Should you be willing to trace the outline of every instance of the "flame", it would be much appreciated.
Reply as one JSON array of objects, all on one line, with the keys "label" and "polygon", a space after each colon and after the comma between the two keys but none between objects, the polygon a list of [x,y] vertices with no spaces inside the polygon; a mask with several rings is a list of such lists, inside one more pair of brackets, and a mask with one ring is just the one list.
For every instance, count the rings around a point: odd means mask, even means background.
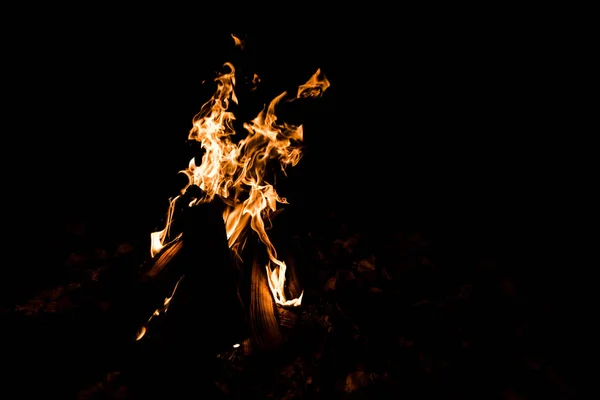
[{"label": "flame", "polygon": [[321,96],[324,91],[330,86],[330,82],[324,77],[320,69],[318,69],[316,73],[304,84],[299,86],[297,94],[297,98],[304,97],[317,97]]},{"label": "flame", "polygon": [[260,76],[259,78],[258,74],[254,73],[252,78],[250,82],[251,86],[250,87],[250,91],[255,91],[261,81]]},{"label": "flame", "polygon": [[241,49],[243,49],[245,44],[244,41],[243,41],[237,37],[233,34],[231,34],[232,37],[234,41],[235,47],[237,47]]},{"label": "flame", "polygon": [[[297,299],[287,299],[285,293],[285,281],[286,263],[278,259],[277,252],[267,233],[271,218],[277,210],[277,203],[287,203],[286,199],[279,195],[272,184],[265,179],[272,160],[277,160],[282,171],[289,165],[294,166],[300,161],[302,154],[300,145],[303,139],[303,125],[297,126],[278,121],[275,112],[277,106],[287,95],[286,91],[275,97],[252,121],[242,124],[248,135],[236,143],[232,138],[236,133],[232,124],[236,116],[229,110],[230,102],[239,103],[234,91],[236,82],[235,69],[231,63],[224,63],[225,71],[215,78],[216,90],[211,99],[205,103],[195,117],[187,139],[197,141],[205,151],[199,165],[193,157],[187,168],[180,172],[187,176],[189,182],[182,190],[182,195],[190,185],[196,185],[204,191],[204,197],[193,200],[190,206],[215,200],[223,201],[226,206],[223,214],[229,247],[235,255],[239,257],[249,228],[256,233],[266,248],[269,260],[266,266],[269,285],[276,304],[296,306],[301,304],[303,293]],[[175,204],[180,196],[171,199],[164,229],[151,234],[151,257],[155,256],[166,246],[179,238],[179,234],[171,231]],[[330,85],[319,69],[307,82],[299,87],[296,96],[286,101],[299,98],[320,96]],[[232,35],[237,44],[239,39]]]},{"label": "flame", "polygon": [[145,335],[147,331],[147,326],[153,318],[161,315],[167,312],[171,301],[181,281],[183,280],[184,276],[182,275],[175,285],[173,290],[170,296],[165,298],[163,302],[163,306],[155,310],[144,325],[139,328],[135,340],[138,341],[142,339]]}]

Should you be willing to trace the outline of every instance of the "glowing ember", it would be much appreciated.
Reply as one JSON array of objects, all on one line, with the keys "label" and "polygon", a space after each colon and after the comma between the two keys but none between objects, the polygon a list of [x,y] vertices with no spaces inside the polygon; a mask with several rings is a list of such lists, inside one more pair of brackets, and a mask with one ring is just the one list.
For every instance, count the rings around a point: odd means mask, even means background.
[{"label": "glowing ember", "polygon": [[[236,81],[234,65],[227,63],[223,66],[228,70],[215,78],[217,85],[216,91],[210,100],[204,104],[195,116],[188,138],[199,142],[205,152],[199,165],[193,157],[190,161],[188,168],[182,171],[188,178],[188,184],[181,190],[182,195],[190,185],[197,185],[205,192],[205,196],[194,201],[190,206],[211,201],[223,201],[226,206],[223,215],[230,249],[239,258],[249,227],[255,232],[265,246],[270,260],[266,266],[269,285],[276,304],[296,306],[301,304],[302,298],[287,299],[284,291],[285,283],[286,264],[278,258],[277,252],[266,231],[270,218],[277,209],[277,203],[287,203],[286,199],[279,196],[272,184],[264,180],[269,162],[278,160],[282,170],[289,165],[296,166],[302,155],[299,143],[304,139],[302,125],[296,126],[278,121],[275,112],[276,106],[287,97],[286,91],[276,97],[250,122],[242,124],[248,135],[236,143],[231,139],[236,133],[233,126],[235,116],[228,109],[231,102],[238,103],[234,90]],[[151,256],[153,257],[171,242],[179,239],[180,234],[170,232],[175,203],[180,196],[171,199],[165,229],[151,234]],[[299,87],[296,96],[286,100],[319,96],[331,85],[318,69],[307,82]],[[233,36],[236,46],[243,46],[240,40]],[[256,74],[253,82],[259,82]]]}]

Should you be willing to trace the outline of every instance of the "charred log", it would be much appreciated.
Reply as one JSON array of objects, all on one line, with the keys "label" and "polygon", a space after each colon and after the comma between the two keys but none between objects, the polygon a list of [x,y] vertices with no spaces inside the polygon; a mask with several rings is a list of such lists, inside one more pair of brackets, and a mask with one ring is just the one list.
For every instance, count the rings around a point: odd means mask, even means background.
[{"label": "charred log", "polygon": [[[146,356],[136,360],[132,369],[135,381],[139,379],[140,398],[185,398],[194,391],[207,392],[214,384],[216,354],[226,350],[231,350],[234,345],[242,343],[249,335],[246,314],[238,295],[238,276],[234,261],[228,246],[222,212],[219,203],[200,203],[183,210],[178,217],[182,233],[180,238],[165,248],[143,266],[145,283],[148,287],[161,288],[168,282],[173,286],[173,281],[182,277],[165,313],[155,325],[150,324],[146,337],[139,342],[139,347]],[[162,306],[166,295],[160,298],[158,305]],[[209,372],[198,373],[198,367]]]},{"label": "charred log", "polygon": [[[164,307],[166,299],[171,297],[162,325],[175,342],[197,341],[197,326],[203,326],[204,346],[216,352],[226,349],[248,337],[248,330],[245,312],[238,293],[239,276],[227,243],[226,233],[221,208],[217,202],[208,202],[180,208],[177,218],[181,235],[152,258],[148,258],[142,265],[140,282],[128,305],[121,313],[129,319],[128,328],[134,337],[138,335],[138,329],[146,324],[155,311]],[[190,204],[192,199],[200,197],[203,193],[195,186],[195,190],[189,190],[182,198],[179,204]],[[148,334],[152,334],[152,327],[148,327]],[[176,284],[177,289],[173,296]]]},{"label": "charred log", "polygon": [[184,241],[182,250],[186,263],[184,270],[185,277],[184,290],[189,290],[191,297],[191,318],[197,322],[198,315],[202,315],[202,319],[206,322],[206,326],[216,351],[226,348],[230,349],[233,344],[238,343],[248,337],[248,330],[245,312],[239,294],[239,275],[227,242],[227,237],[220,203],[213,202],[196,205],[188,208],[184,220],[182,241]]}]

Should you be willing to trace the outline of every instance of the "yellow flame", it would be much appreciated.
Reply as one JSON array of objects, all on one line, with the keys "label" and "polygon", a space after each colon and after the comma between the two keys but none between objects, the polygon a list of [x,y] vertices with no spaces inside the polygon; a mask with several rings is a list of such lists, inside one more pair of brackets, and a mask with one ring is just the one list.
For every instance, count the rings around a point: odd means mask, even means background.
[{"label": "yellow flame", "polygon": [[155,310],[149,318],[146,324],[139,328],[135,340],[138,341],[144,337],[147,332],[147,325],[152,319],[165,313],[168,311],[169,305],[181,281],[183,280],[184,276],[182,276],[177,282],[170,296],[165,298],[163,302],[163,306]]},{"label": "yellow flame", "polygon": [[142,339],[145,335],[147,331],[147,330],[146,326],[141,326],[138,330],[135,341],[138,341]]},{"label": "yellow flame", "polygon": [[[205,151],[199,165],[193,157],[183,172],[189,180],[182,193],[191,185],[198,185],[205,193],[203,198],[195,200],[191,205],[212,201],[217,198],[227,204],[223,213],[229,248],[239,257],[249,228],[255,231],[266,248],[270,263],[266,266],[270,289],[277,304],[296,306],[301,304],[302,294],[296,299],[287,299],[284,291],[286,264],[278,258],[277,252],[266,231],[278,203],[287,203],[286,199],[279,196],[274,187],[265,177],[271,160],[278,160],[282,171],[289,165],[295,166],[300,160],[302,155],[300,144],[304,138],[302,125],[297,126],[278,121],[275,112],[277,106],[287,95],[286,91],[276,97],[250,122],[242,124],[248,135],[236,143],[231,139],[235,134],[233,123],[235,116],[228,109],[231,102],[238,103],[234,88],[236,82],[234,65],[225,62],[226,71],[215,78],[217,88],[211,99],[203,105],[192,121],[193,125],[187,139],[198,141]],[[152,258],[171,242],[178,239],[179,235],[170,231],[177,196],[171,200],[165,229],[151,234],[151,252]],[[300,86],[295,98],[320,96],[330,85],[319,69],[306,83]]]}]

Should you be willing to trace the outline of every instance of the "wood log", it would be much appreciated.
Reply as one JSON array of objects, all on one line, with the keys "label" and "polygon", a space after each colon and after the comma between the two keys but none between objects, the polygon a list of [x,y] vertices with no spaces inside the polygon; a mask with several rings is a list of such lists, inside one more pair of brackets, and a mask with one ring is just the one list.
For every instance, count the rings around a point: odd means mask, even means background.
[{"label": "wood log", "polygon": [[298,317],[298,307],[286,307],[278,305],[277,308],[278,316],[278,320],[282,331],[287,331],[291,330],[295,327]]},{"label": "wood log", "polygon": [[249,330],[246,313],[239,295],[239,275],[231,252],[228,245],[221,204],[217,202],[211,202],[193,206],[186,210],[183,228],[183,251],[186,264],[184,271],[186,281],[185,286],[190,293],[191,310],[195,325],[200,314],[205,325],[204,336],[209,338],[216,351],[230,350],[233,345],[242,341],[249,336]]},{"label": "wood log", "polygon": [[183,240],[178,239],[163,248],[153,259],[147,261],[142,267],[142,281],[149,281],[158,277],[166,268],[170,264],[177,261],[176,258],[183,246]]},{"label": "wood log", "polygon": [[275,303],[270,290],[266,273],[265,265],[257,254],[252,264],[250,307],[250,316],[251,336],[253,344],[253,348],[263,351],[268,351],[276,348],[282,343],[282,336],[280,330],[279,323],[276,317],[276,312]]},{"label": "wood log", "polygon": [[181,277],[184,263],[183,241],[177,241],[166,247],[157,255],[153,258],[149,257],[140,267],[140,273],[137,280],[133,283],[132,287],[119,298],[110,312],[114,324],[125,332],[121,333],[129,340],[141,338],[148,328],[147,323],[156,310],[164,307],[165,299],[172,295],[173,289]]},{"label": "wood log", "polygon": [[[152,324],[148,327],[144,326],[156,310],[163,308],[165,299],[171,297],[176,284],[185,276],[170,302],[161,324],[169,333],[171,340],[186,342],[198,341],[197,325],[203,326],[202,336],[206,338],[204,346],[216,352],[231,348],[235,343],[239,343],[249,336],[249,331],[246,314],[238,294],[238,278],[232,256],[228,246],[221,206],[217,203],[201,203],[181,210],[178,216],[179,225],[182,232],[181,237],[165,247],[153,258],[148,257],[141,267],[140,281],[121,311],[121,318],[125,319],[133,337],[138,336],[138,329],[148,328],[148,334],[152,334]],[[182,198],[182,204],[190,204],[190,195]]]},{"label": "wood log", "polygon": [[298,275],[297,268],[297,258],[293,256],[288,256],[286,263],[287,268],[286,273],[286,278],[287,294],[290,299],[298,298],[302,295],[303,291],[301,283]]}]

